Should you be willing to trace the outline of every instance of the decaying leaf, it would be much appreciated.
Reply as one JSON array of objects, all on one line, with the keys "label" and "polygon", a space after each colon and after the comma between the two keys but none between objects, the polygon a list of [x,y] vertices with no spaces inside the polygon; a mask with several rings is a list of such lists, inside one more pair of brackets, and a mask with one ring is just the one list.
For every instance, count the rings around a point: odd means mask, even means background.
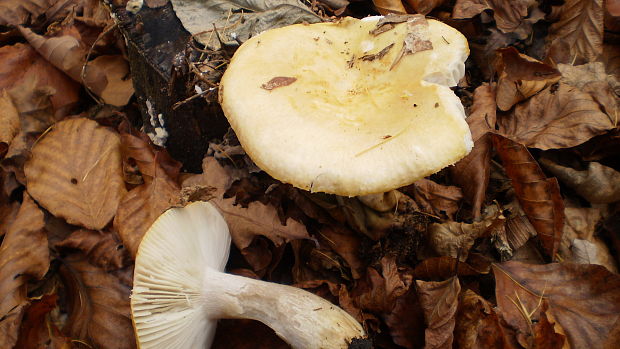
[{"label": "decaying leaf", "polygon": [[517,105],[512,113],[498,117],[498,123],[500,132],[510,138],[529,147],[539,148],[543,150],[572,147],[580,144],[615,127],[615,121],[602,111],[598,103],[593,99],[591,95],[567,84],[561,82],[557,85],[551,86],[545,89],[525,102]]},{"label": "decaying leaf", "polygon": [[[51,102],[54,110],[62,115],[66,115],[66,110],[75,104],[79,98],[79,84],[70,78],[45,59],[30,45],[21,43],[0,47],[0,89],[10,89],[16,92],[20,89],[25,90],[32,87],[30,81],[36,81],[34,86],[40,90],[49,89],[54,92],[50,97]],[[33,94],[33,91],[24,91],[19,94],[22,95]],[[28,112],[25,109],[23,113]],[[37,130],[40,132],[44,130]]]},{"label": "decaying leaf", "polygon": [[34,75],[27,75],[24,80],[19,82],[8,91],[14,105],[19,113],[20,121],[20,131],[24,133],[33,132],[43,132],[57,120],[52,102],[52,96],[57,92],[50,86],[40,86],[39,77]]},{"label": "decaying leaf", "polygon": [[155,147],[146,140],[146,136],[140,137],[126,133],[121,136],[123,157],[126,163],[131,158],[137,165],[144,179],[144,183],[128,192],[123,198],[119,205],[114,221],[114,228],[118,233],[124,245],[129,251],[133,258],[136,254],[143,235],[155,220],[167,209],[178,204],[180,200],[180,185],[177,183],[181,164],[170,157],[166,151]]},{"label": "decaying leaf", "polygon": [[80,225],[90,229],[102,229],[113,217],[126,191],[123,180],[120,150],[120,137],[113,131],[98,125],[95,121],[79,118],[58,122],[32,149],[32,156],[26,163],[24,169],[28,183],[28,189],[33,198],[54,215],[65,218],[69,223]]},{"label": "decaying leaf", "polygon": [[243,249],[249,246],[252,240],[255,235],[262,235],[267,237],[277,245],[284,243],[293,239],[306,239],[310,238],[305,226],[291,218],[287,220],[286,225],[282,224],[279,218],[275,207],[257,202],[250,203],[247,208],[234,204],[234,199],[215,199],[210,201],[219,208],[228,224],[231,235],[235,244],[239,249]]},{"label": "decaying leaf", "polygon": [[385,314],[383,318],[389,328],[391,337],[395,343],[406,348],[421,348],[424,346],[425,334],[425,325],[424,312],[420,303],[418,294],[412,286],[405,294],[397,298],[394,307],[390,313]]},{"label": "decaying leaf", "polygon": [[171,0],[177,17],[181,20],[184,27],[201,43],[211,49],[216,50],[220,49],[222,44],[236,46],[263,31],[297,23],[316,23],[321,21],[320,17],[315,14],[301,2],[294,0],[277,0],[273,1],[259,0],[211,0],[206,2],[197,0],[189,1]]},{"label": "decaying leaf", "polygon": [[484,274],[488,273],[490,266],[488,266],[481,270],[476,269],[465,262],[459,262],[457,267],[457,259],[449,256],[437,257],[427,258],[417,265],[413,271],[413,275],[415,279],[438,280],[445,280],[455,275],[462,276],[470,276]]},{"label": "decaying leaf", "polygon": [[133,86],[127,75],[129,71],[127,62],[120,56],[100,56],[87,64],[86,60],[88,51],[78,39],[70,35],[47,38],[36,34],[29,29],[19,26],[19,30],[26,40],[47,60],[74,80],[80,83],[84,83],[86,87],[102,98],[108,104],[119,106],[125,105],[133,94]]},{"label": "decaying leaf", "polygon": [[499,135],[494,135],[493,141],[498,154],[501,159],[507,174],[510,178],[521,207],[538,233],[537,237],[543,246],[545,251],[550,258],[554,259],[562,237],[564,218],[564,207],[558,183],[555,178],[547,178],[530,153],[524,146]]},{"label": "decaying leaf", "polygon": [[48,314],[57,307],[58,294],[46,294],[39,299],[33,300],[32,304],[25,312],[19,334],[19,338],[14,348],[40,348],[67,349],[71,348],[71,340],[60,333],[59,329],[51,320]]},{"label": "decaying leaf", "polygon": [[471,290],[468,289],[460,293],[458,311],[456,318],[456,324],[454,332],[454,339],[459,348],[473,348],[488,349],[507,348],[506,338],[506,334],[500,323],[500,319],[490,303]]},{"label": "decaying leaf", "polygon": [[4,237],[0,246],[0,348],[12,348],[18,338],[18,332],[22,319],[24,308],[29,300],[27,296],[27,282],[31,279],[42,279],[49,267],[49,254],[47,238],[43,230],[44,224],[44,214],[25,191],[24,198],[17,216]]},{"label": "decaying leaf", "polygon": [[426,244],[423,248],[427,254],[430,250],[437,256],[448,256],[454,258],[459,257],[462,262],[467,259],[468,252],[473,245],[475,240],[483,236],[487,233],[487,229],[493,225],[495,218],[490,217],[482,221],[471,224],[451,221],[444,223],[433,223],[428,226],[426,240]]},{"label": "decaying leaf", "polygon": [[400,275],[395,259],[392,257],[387,256],[382,258],[380,262],[381,270],[380,272],[373,268],[368,267],[366,278],[360,281],[351,292],[354,302],[360,309],[380,314],[385,313],[387,314],[391,312],[395,305],[397,298],[405,294],[409,288],[409,282],[405,282],[404,278]]},{"label": "decaying leaf", "polygon": [[521,215],[507,219],[506,224],[506,236],[509,244],[514,250],[518,249],[526,243],[532,237],[536,236],[536,230],[528,220],[527,216],[522,216]]},{"label": "decaying leaf", "polygon": [[595,238],[593,243],[587,240],[577,239],[572,240],[571,245],[571,253],[572,251],[571,261],[580,264],[597,264],[605,267],[610,271],[616,273],[618,269],[613,261],[613,258],[610,254],[605,244],[600,240]]},{"label": "decaying leaf", "polygon": [[620,173],[614,169],[603,165],[597,162],[589,162],[586,169],[582,170],[573,169],[571,167],[556,163],[550,159],[546,158],[541,158],[540,163],[543,167],[554,175],[562,182],[575,190],[581,196],[591,203],[610,203],[620,201]]},{"label": "decaying leaf", "polygon": [[520,53],[513,47],[509,47],[498,50],[498,57],[495,65],[499,77],[497,91],[497,105],[500,110],[506,111],[519,102],[528,98],[560,80],[561,75],[559,71],[545,64],[526,55]]},{"label": "decaying leaf", "polygon": [[[499,0],[457,0],[453,12],[453,18],[460,19],[473,17],[488,9],[493,10],[493,16],[497,24],[497,28],[506,33],[511,32],[517,32],[521,38],[525,38],[531,31],[531,25],[540,19],[542,14],[535,6],[537,5],[536,1],[530,0],[519,0],[507,2]],[[529,12],[536,12],[535,16]]]},{"label": "decaying leaf", "polygon": [[[0,93],[0,143],[5,143],[7,151],[9,145],[20,129],[20,125],[19,114],[6,90],[2,90]],[[0,152],[0,159],[3,155]]]},{"label": "decaying leaf", "polygon": [[130,261],[130,257],[127,251],[112,232],[103,232],[81,229],[73,232],[64,240],[56,244],[57,247],[64,248],[78,249],[87,257],[90,263],[101,268],[106,271],[116,270],[128,266]]},{"label": "decaying leaf", "polygon": [[124,284],[116,277],[90,264],[81,254],[75,254],[64,259],[60,272],[62,279],[67,291],[67,299],[69,304],[68,317],[62,331],[73,338],[79,339],[97,347],[123,349],[136,347],[136,343],[131,319],[129,299],[130,293],[130,286]]},{"label": "decaying leaf", "polygon": [[596,60],[602,52],[603,30],[603,22],[604,16],[603,7],[603,0],[589,0],[585,1],[577,0],[566,0],[556,13],[557,21],[550,26],[547,38],[550,45],[550,55],[555,63],[583,63]]},{"label": "decaying leaf", "polygon": [[439,282],[428,282],[416,280],[416,287],[423,310],[427,327],[425,331],[425,348],[452,348],[455,319],[458,303],[458,297],[461,289],[458,277],[453,277],[447,280]]},{"label": "decaying leaf", "polygon": [[469,114],[466,120],[470,128],[474,142],[474,147],[470,153],[449,169],[452,179],[463,191],[464,200],[472,206],[473,217],[478,219],[485,197],[485,193],[490,178],[491,140],[485,133],[495,131],[496,114],[495,91],[495,86],[488,84],[483,84],[474,90],[474,101]]},{"label": "decaying leaf", "polygon": [[383,15],[394,14],[406,14],[407,12],[400,0],[372,0],[374,6],[379,13]]},{"label": "decaying leaf", "polygon": [[546,301],[550,305],[546,315],[555,323],[555,332],[561,331],[566,335],[569,345],[573,348],[612,348],[620,343],[614,343],[610,346],[605,346],[608,335],[620,325],[620,295],[617,291],[620,287],[620,277],[601,266],[567,263],[539,265],[532,265],[515,262],[508,262],[493,266],[496,282],[496,299],[503,318],[513,327],[526,331],[530,334],[531,319],[536,319],[541,309],[542,302]]},{"label": "decaying leaf", "polygon": [[459,210],[459,202],[462,197],[461,189],[457,187],[441,185],[427,179],[421,179],[410,185],[401,189],[401,191],[413,198],[420,211],[442,217],[454,218],[454,214]]},{"label": "decaying leaf", "polygon": [[407,4],[409,4],[415,11],[417,13],[424,15],[426,15],[432,11],[436,8],[446,3],[446,0],[406,0]]},{"label": "decaying leaf", "polygon": [[[40,15],[46,12],[56,1],[52,0],[2,0],[0,3],[0,25],[6,26],[7,25],[19,25],[35,19]],[[59,1],[61,2],[67,2],[66,1]]]}]

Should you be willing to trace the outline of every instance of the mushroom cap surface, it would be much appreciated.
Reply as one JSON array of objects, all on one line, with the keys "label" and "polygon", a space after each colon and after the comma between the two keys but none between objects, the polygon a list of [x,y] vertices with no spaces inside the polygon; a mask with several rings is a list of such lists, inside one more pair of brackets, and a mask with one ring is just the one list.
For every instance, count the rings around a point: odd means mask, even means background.
[{"label": "mushroom cap surface", "polygon": [[131,308],[138,347],[143,348],[208,348],[212,342],[216,326],[216,320],[210,319],[201,298],[206,267],[220,271],[224,270],[228,257],[231,238],[225,220],[212,204],[198,201],[190,204],[183,208],[172,208],[160,216],[145,234],[140,244],[135,263],[133,289],[131,299]]},{"label": "mushroom cap surface", "polygon": [[[470,151],[473,144],[460,99],[450,90],[464,74],[464,63],[469,52],[466,38],[454,28],[438,21],[416,17],[424,21],[417,27],[407,22],[393,24],[394,28],[373,36],[370,32],[376,27],[379,17],[361,20],[346,18],[334,23],[300,24],[266,31],[245,42],[236,52],[221,81],[220,100],[223,110],[245,151],[258,166],[276,179],[306,190],[352,196],[383,192],[409,184],[458,161]],[[413,52],[405,50],[430,41],[432,48]]]}]

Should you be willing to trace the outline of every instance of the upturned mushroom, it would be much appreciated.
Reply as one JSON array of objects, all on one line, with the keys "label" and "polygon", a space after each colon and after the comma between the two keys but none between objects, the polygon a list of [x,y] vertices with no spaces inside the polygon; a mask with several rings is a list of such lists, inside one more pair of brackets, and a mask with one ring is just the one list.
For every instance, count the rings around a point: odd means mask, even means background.
[{"label": "upturned mushroom", "polygon": [[224,112],[244,149],[256,165],[276,179],[306,190],[351,196],[385,192],[411,183],[454,163],[469,153],[473,144],[461,102],[451,89],[465,73],[464,63],[469,53],[466,38],[455,29],[443,23],[420,16],[392,16],[362,19],[345,18],[333,23],[299,24],[266,31],[248,40],[238,48],[222,78],[220,86],[220,101]]},{"label": "upturned mushroom", "polygon": [[157,219],[143,238],[136,257],[131,305],[132,315],[139,348],[180,349],[209,348],[213,339],[218,318],[245,318],[261,321],[273,329],[275,333],[294,348],[346,348],[352,343],[359,343],[365,335],[364,330],[356,320],[343,310],[326,300],[302,289],[229,274],[223,272],[228,257],[231,240],[226,222],[214,206],[207,202],[195,202],[183,208],[170,209]]}]

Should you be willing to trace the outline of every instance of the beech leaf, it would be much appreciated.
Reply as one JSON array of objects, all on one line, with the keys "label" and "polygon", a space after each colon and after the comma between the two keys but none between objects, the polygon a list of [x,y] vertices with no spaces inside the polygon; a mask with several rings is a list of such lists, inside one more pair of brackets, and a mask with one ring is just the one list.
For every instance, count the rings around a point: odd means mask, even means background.
[{"label": "beech leaf", "polygon": [[596,60],[602,52],[602,48],[604,20],[603,0],[565,0],[563,5],[559,8],[558,20],[550,26],[547,38],[550,45],[550,54],[554,62],[559,63],[582,63]]},{"label": "beech leaf", "polygon": [[130,291],[130,286],[124,284],[116,277],[91,264],[80,254],[74,254],[64,259],[60,274],[67,291],[68,311],[68,317],[62,331],[70,336],[92,344],[96,347],[126,349],[136,348],[129,301]]},{"label": "beech leaf", "polygon": [[458,297],[461,289],[459,281],[457,277],[453,277],[447,280],[439,282],[428,282],[416,280],[416,287],[423,310],[427,327],[425,331],[425,348],[452,348],[455,319],[458,303]]},{"label": "beech leaf", "polygon": [[60,248],[68,248],[77,249],[87,256],[90,263],[107,271],[120,269],[130,264],[130,257],[127,251],[112,232],[102,232],[83,229],[80,229],[73,232],[64,240],[55,245]]},{"label": "beech leaf", "polygon": [[58,123],[32,147],[32,157],[26,162],[24,169],[28,184],[28,189],[33,198],[54,215],[65,218],[69,223],[83,226],[90,229],[102,229],[113,217],[126,190],[123,181],[120,151],[120,138],[117,133],[98,125],[96,121],[79,118],[66,120]]},{"label": "beech leaf", "polygon": [[537,237],[541,243],[546,253],[551,259],[555,258],[562,236],[564,221],[564,207],[558,183],[555,178],[547,178],[530,153],[524,146],[499,135],[494,135],[493,141],[497,152],[501,159],[507,174],[511,181],[520,204],[538,234]]},{"label": "beech leaf", "polygon": [[506,334],[500,323],[500,319],[490,303],[468,288],[462,292],[460,296],[458,311],[456,318],[456,325],[454,333],[455,341],[459,348],[472,348],[489,349],[506,348]]},{"label": "beech leaf", "polygon": [[479,14],[483,11],[489,9],[493,10],[493,16],[497,24],[497,28],[506,33],[517,32],[521,38],[525,38],[531,31],[531,24],[539,20],[542,13],[536,12],[536,15],[532,15],[529,10],[531,8],[537,9],[535,0],[518,0],[507,2],[499,0],[457,0],[453,10],[453,18],[459,19],[470,18]]},{"label": "beech leaf", "polygon": [[556,330],[560,326],[571,348],[612,348],[604,345],[610,332],[616,331],[620,323],[620,295],[617,291],[620,287],[620,277],[601,266],[569,263],[538,265],[532,265],[515,262],[507,262],[493,265],[496,282],[496,298],[503,317],[510,326],[521,329],[528,329],[527,320],[518,308],[533,312],[533,319],[540,310],[541,300],[547,301],[549,308],[546,315],[551,315],[556,323]]},{"label": "beech leaf", "polygon": [[28,303],[27,290],[27,282],[32,279],[37,280],[43,278],[49,267],[49,253],[47,237],[44,231],[44,214],[25,191],[23,201],[15,220],[10,226],[0,246],[0,348],[12,348],[18,338],[18,333],[23,314],[24,308]]}]

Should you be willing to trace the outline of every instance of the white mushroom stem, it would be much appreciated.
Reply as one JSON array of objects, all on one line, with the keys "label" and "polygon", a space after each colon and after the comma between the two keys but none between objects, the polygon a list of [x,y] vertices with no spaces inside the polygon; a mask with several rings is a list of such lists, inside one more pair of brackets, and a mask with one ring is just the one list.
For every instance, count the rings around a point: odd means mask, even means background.
[{"label": "white mushroom stem", "polygon": [[207,268],[205,272],[203,295],[203,300],[208,312],[212,318],[242,318],[258,320],[273,329],[277,334],[294,348],[347,348],[349,343],[355,338],[360,338],[364,336],[364,331],[358,322],[347,313],[326,300],[311,293],[295,287],[267,282],[220,272],[212,268]]}]

